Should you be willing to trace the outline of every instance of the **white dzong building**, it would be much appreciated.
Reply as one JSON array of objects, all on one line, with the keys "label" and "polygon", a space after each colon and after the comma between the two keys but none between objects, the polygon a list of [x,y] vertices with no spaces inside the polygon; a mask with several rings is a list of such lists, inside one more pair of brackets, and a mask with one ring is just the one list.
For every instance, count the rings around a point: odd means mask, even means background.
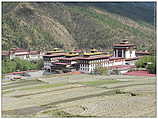
[{"label": "white dzong building", "polygon": [[125,65],[125,59],[120,57],[121,58],[114,58],[109,56],[103,55],[99,55],[101,56],[96,56],[84,57],[79,59],[80,68],[79,71],[82,72],[86,73],[90,73],[94,72],[97,67],[108,67],[106,68],[118,65]]},{"label": "white dzong building", "polygon": [[93,51],[89,53],[84,53],[81,55],[75,55],[71,53],[69,54],[63,53],[59,53],[47,54],[43,55],[44,63],[44,69],[48,70],[49,68],[49,71],[53,70],[53,67],[55,70],[54,64],[57,64],[62,66],[63,64],[63,68],[66,65],[74,65],[76,70],[77,70],[84,73],[93,73],[99,67],[105,67],[108,69],[112,70],[117,69],[124,73],[128,71],[130,68],[135,66],[134,64],[137,59],[138,59],[135,54],[135,45],[133,44],[128,43],[128,41],[127,40],[123,40],[123,42],[116,44],[113,45],[113,54],[108,54],[106,55],[102,52],[98,52],[98,51],[93,49]]},{"label": "white dzong building", "polygon": [[137,46],[133,44],[129,44],[127,40],[122,40],[124,41],[118,44],[114,44],[113,46],[114,52],[114,57],[122,57],[127,59],[130,58],[135,58],[136,57],[135,52],[135,46]]},{"label": "white dzong building", "polygon": [[136,57],[136,45],[128,43],[128,41],[127,40],[123,40],[122,42],[118,44],[114,44],[113,47],[114,52],[113,56],[116,57],[120,57],[125,58],[126,64],[127,65],[134,65],[135,61],[139,58]]},{"label": "white dzong building", "polygon": [[118,44],[114,44],[113,47],[113,56],[103,55],[97,55],[86,57],[80,58],[79,61],[80,67],[79,71],[81,72],[88,73],[94,72],[97,67],[107,67],[109,69],[123,69],[122,73],[123,72],[129,71],[125,69],[128,69],[135,66],[135,62],[138,58],[136,57],[135,52],[136,45],[128,43],[128,41],[127,40],[123,40],[122,42]]}]

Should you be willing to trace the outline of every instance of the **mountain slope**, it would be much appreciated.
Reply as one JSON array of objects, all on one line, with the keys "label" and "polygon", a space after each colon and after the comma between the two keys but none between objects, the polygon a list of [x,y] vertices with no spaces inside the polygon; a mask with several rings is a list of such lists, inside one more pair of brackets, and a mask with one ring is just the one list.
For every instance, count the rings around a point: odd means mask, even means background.
[{"label": "mountain slope", "polygon": [[[133,43],[138,44],[138,49],[148,49],[155,48],[155,38],[154,27],[151,22],[153,19],[149,17],[149,21],[143,20],[139,18],[140,16],[135,20],[130,18],[130,13],[128,10],[128,15],[119,14],[114,12],[110,12],[109,10],[104,8],[98,3],[88,3],[84,4],[72,3],[24,3],[11,3],[3,2],[2,7],[3,16],[2,21],[2,49],[7,50],[11,47],[18,47],[38,49],[44,49],[49,50],[54,47],[58,47],[66,49],[79,48],[98,48],[107,49],[112,47],[112,44],[118,42],[123,39],[126,38]],[[142,9],[142,7],[137,6],[137,9]],[[151,10],[149,10],[148,17]],[[108,3],[104,3],[105,6]],[[120,7],[116,9],[121,9]]]},{"label": "mountain slope", "polygon": [[[105,2],[107,3],[103,2],[97,3],[98,2],[94,3],[96,2],[88,3],[89,2],[85,3],[78,3],[75,5],[81,6],[85,6],[85,7],[89,6],[93,6],[98,8],[102,8],[104,10],[109,11],[107,12],[118,14],[122,16],[128,17],[134,20],[139,21],[144,21],[149,23],[153,25],[154,23],[154,18],[155,12],[154,14],[156,7],[156,3],[152,2]],[[73,5],[75,4],[69,3],[69,5]],[[67,2],[66,4],[68,4]]]}]

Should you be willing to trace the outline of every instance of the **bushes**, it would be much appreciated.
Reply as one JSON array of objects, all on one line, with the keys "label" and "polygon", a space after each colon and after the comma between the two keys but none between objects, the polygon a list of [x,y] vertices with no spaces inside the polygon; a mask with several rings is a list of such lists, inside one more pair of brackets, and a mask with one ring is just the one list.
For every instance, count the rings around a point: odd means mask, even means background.
[{"label": "bushes", "polygon": [[97,67],[95,70],[96,75],[97,74],[104,75],[108,75],[108,69],[105,67]]},{"label": "bushes", "polygon": [[120,73],[118,69],[113,69],[111,73],[111,74],[115,75],[119,75]]},{"label": "bushes", "polygon": [[43,60],[38,60],[36,63],[36,69],[41,69],[42,68],[44,64]]},{"label": "bushes", "polygon": [[13,61],[8,60],[6,61],[2,61],[2,72],[3,74],[6,73],[12,72],[16,70],[16,63]]},{"label": "bushes", "polygon": [[147,69],[149,73],[156,74],[156,64],[154,62],[153,64],[149,64],[147,67]]},{"label": "bushes", "polygon": [[17,71],[23,71],[30,70],[41,69],[43,66],[43,61],[41,60],[35,62],[31,62],[26,60],[22,60],[18,58],[16,58],[12,60],[3,60],[2,63],[2,72],[3,74],[6,73]]},{"label": "bushes", "polygon": [[153,73],[156,74],[156,57],[154,56],[144,56],[144,57],[139,59],[136,63],[136,66],[139,68],[146,68],[147,69],[149,73]]},{"label": "bushes", "polygon": [[141,58],[136,62],[136,66],[139,68],[146,68],[147,65],[150,61],[150,63],[154,63],[156,59],[155,60],[155,56],[145,56]]}]

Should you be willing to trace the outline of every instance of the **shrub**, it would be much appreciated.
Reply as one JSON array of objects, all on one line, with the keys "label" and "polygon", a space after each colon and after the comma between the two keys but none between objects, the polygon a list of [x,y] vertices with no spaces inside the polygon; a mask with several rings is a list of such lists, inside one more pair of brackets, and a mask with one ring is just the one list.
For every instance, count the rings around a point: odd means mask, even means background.
[{"label": "shrub", "polygon": [[156,74],[156,64],[154,62],[153,64],[149,64],[147,67],[147,69],[149,73]]},{"label": "shrub", "polygon": [[43,60],[38,60],[40,61],[37,61],[36,67],[37,69],[41,69],[42,68],[44,64]]},{"label": "shrub", "polygon": [[117,75],[121,74],[120,73],[118,69],[114,69],[113,71],[112,69],[112,74]]},{"label": "shrub", "polygon": [[141,58],[136,62],[136,66],[139,68],[146,68],[149,72],[150,73],[156,73],[156,57],[154,56],[145,56]]},{"label": "shrub", "polygon": [[6,60],[7,61],[2,61],[2,73],[7,73],[12,72],[16,70],[16,63],[14,61]]},{"label": "shrub", "polygon": [[96,75],[97,74],[104,75],[108,75],[108,69],[105,67],[97,67],[95,70]]}]

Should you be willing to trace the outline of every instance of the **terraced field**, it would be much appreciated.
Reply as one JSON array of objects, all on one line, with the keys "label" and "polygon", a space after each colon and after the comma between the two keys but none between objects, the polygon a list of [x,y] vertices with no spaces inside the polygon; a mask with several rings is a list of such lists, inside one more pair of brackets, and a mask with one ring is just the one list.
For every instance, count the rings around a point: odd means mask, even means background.
[{"label": "terraced field", "polygon": [[85,74],[73,75],[68,74],[66,75],[52,76],[33,79],[14,81],[2,81],[2,117],[156,117],[156,99],[155,97],[156,77],[151,77],[121,76],[115,76],[117,75],[109,76],[89,75]]}]

